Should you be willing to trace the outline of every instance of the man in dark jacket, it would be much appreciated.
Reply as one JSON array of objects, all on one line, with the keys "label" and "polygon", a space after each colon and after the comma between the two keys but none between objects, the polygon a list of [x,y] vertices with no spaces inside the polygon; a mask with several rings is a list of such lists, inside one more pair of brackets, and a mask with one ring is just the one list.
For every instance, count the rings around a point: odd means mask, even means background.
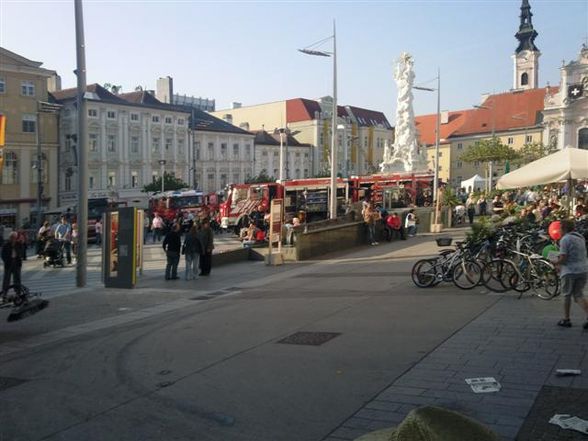
[{"label": "man in dark jacket", "polygon": [[180,258],[181,244],[180,225],[176,223],[166,235],[163,242],[163,248],[166,253],[167,261],[165,272],[165,280],[175,280],[179,278],[177,275],[177,271]]},{"label": "man in dark jacket", "polygon": [[18,235],[16,232],[12,232],[9,237],[9,239],[2,247],[1,255],[4,265],[4,273],[2,287],[2,292],[7,293],[12,277],[14,285],[21,285],[21,271],[24,252],[24,248],[22,243],[18,241]]},{"label": "man in dark jacket", "polygon": [[210,226],[210,221],[206,218],[202,223],[201,228],[199,234],[200,243],[202,244],[202,253],[200,259],[200,276],[207,276],[210,274],[212,261],[212,252],[214,248],[214,235],[212,230]]}]

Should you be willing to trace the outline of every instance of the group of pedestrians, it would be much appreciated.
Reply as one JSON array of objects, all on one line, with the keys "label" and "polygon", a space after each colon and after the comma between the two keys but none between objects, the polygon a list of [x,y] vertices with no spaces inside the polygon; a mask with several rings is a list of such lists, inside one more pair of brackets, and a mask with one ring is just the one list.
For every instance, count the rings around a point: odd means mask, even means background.
[{"label": "group of pedestrians", "polygon": [[368,234],[368,242],[373,246],[380,244],[376,240],[376,226],[380,221],[384,226],[384,232],[386,240],[390,241],[394,239],[403,239],[416,236],[418,220],[414,208],[408,211],[403,219],[398,213],[394,212],[390,214],[380,205],[376,205],[371,201],[364,201],[362,212],[363,220],[366,225]]},{"label": "group of pedestrians", "polygon": [[165,236],[163,240],[162,246],[166,254],[167,261],[165,272],[165,280],[178,280],[178,268],[181,255],[185,256],[185,280],[193,280],[200,276],[207,276],[211,273],[212,259],[212,254],[214,247],[214,234],[211,227],[209,219],[204,219],[200,223],[194,222],[184,236],[182,243],[182,225],[177,222],[172,225],[169,232]]}]

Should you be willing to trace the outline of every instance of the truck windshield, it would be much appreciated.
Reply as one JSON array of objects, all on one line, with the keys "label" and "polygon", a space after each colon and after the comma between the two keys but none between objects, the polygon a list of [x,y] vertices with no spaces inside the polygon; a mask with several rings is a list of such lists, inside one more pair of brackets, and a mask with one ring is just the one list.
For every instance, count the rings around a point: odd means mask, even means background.
[{"label": "truck windshield", "polygon": [[169,199],[169,207],[175,209],[183,208],[196,207],[201,206],[203,198],[201,195],[196,195],[192,196],[173,197]]}]

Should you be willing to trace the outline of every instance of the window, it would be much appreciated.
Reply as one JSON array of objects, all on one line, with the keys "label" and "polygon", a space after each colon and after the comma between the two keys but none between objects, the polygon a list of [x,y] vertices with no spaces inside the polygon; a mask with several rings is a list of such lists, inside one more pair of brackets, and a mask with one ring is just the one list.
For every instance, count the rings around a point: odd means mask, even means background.
[{"label": "window", "polygon": [[139,183],[138,176],[138,172],[134,171],[132,171],[131,174],[131,188],[134,188],[138,187]]},{"label": "window", "polygon": [[307,153],[305,153],[304,156],[305,159],[309,158],[309,154]]},{"label": "window", "polygon": [[115,152],[116,150],[115,139],[115,135],[108,135],[107,138],[107,151],[110,152]]},{"label": "window", "polygon": [[367,147],[368,145],[368,137],[366,137],[368,136],[364,137],[364,146]]},{"label": "window", "polygon": [[177,141],[177,145],[178,155],[183,156],[184,154],[184,139],[178,139]]},{"label": "window", "polygon": [[208,159],[210,160],[214,160],[214,143],[210,143],[212,142],[208,143],[208,150],[207,155],[208,153]]},{"label": "window", "polygon": [[178,118],[177,121],[177,125],[183,126],[185,122],[186,121],[182,118]]},{"label": "window", "polygon": [[583,128],[579,130],[578,135],[578,148],[581,149],[587,149],[588,151],[588,128]]},{"label": "window", "polygon": [[18,158],[16,153],[12,152],[8,152],[4,154],[4,164],[3,171],[1,175],[1,180],[2,184],[18,184]]},{"label": "window", "polygon": [[95,118],[99,117],[98,116],[98,112],[97,109],[88,109],[88,117]]},{"label": "window", "polygon": [[155,137],[153,138],[152,139],[152,152],[158,152],[159,150],[160,142],[160,138]]},{"label": "window", "polygon": [[443,152],[440,151],[438,155],[440,157],[444,156],[443,155]]},{"label": "window", "polygon": [[138,122],[139,120],[139,114],[135,113],[131,113],[130,116],[130,120],[134,122]]},{"label": "window", "polygon": [[248,160],[250,159],[251,155],[251,148],[250,144],[246,144],[245,147],[245,159]]},{"label": "window", "polygon": [[167,151],[171,150],[173,141],[171,138],[166,138],[165,141],[165,150]]},{"label": "window", "polygon": [[107,118],[110,119],[116,119],[116,112],[114,111],[107,111]]},{"label": "window", "polygon": [[300,156],[301,156],[299,152],[298,151],[295,155],[296,158],[300,158]]},{"label": "window", "polygon": [[152,118],[152,122],[155,123],[159,123],[160,119],[161,118],[157,115],[153,115]]},{"label": "window", "polygon": [[225,188],[227,184],[227,175],[225,174],[221,174],[220,177],[220,188]]},{"label": "window", "polygon": [[461,162],[463,161],[457,161],[456,164],[456,168],[462,168],[463,163]]},{"label": "window", "polygon": [[132,136],[131,139],[131,145],[130,147],[131,153],[138,153],[139,151],[139,137],[137,136]]},{"label": "window", "polygon": [[533,141],[533,136],[531,135],[526,135],[525,140],[526,143],[532,143]]},{"label": "window", "polygon": [[111,187],[115,187],[116,185],[116,176],[115,172],[108,172],[108,186]]},{"label": "window", "polygon": [[274,158],[278,158],[279,156],[279,152],[274,152],[273,155]]},{"label": "window", "polygon": [[457,149],[460,150],[464,149],[463,148],[463,144],[462,143],[458,143],[457,145]]},{"label": "window", "polygon": [[439,165],[438,168],[439,171],[442,171],[442,165]]},{"label": "window", "polygon": [[22,81],[21,84],[21,95],[24,96],[35,96],[35,86],[33,82],[31,81]]},{"label": "window", "polygon": [[[221,143],[221,159],[227,159],[227,144],[225,143]],[[224,186],[225,185],[221,186],[224,187]]]},{"label": "window", "polygon": [[0,77],[0,94],[1,94],[5,93],[6,89],[6,85],[5,80],[3,77]]},{"label": "window", "polygon": [[514,138],[512,137],[508,137],[507,142],[508,145],[512,145],[514,142]]},{"label": "window", "polygon": [[72,189],[72,176],[68,173],[66,172],[64,176],[64,190],[67,191],[71,191]]},{"label": "window", "polygon": [[194,150],[195,159],[198,160],[200,159],[200,142],[195,142],[195,152]]},{"label": "window", "polygon": [[93,133],[89,134],[89,150],[90,152],[94,152],[98,151],[98,134],[94,134]]},{"label": "window", "polygon": [[234,173],[233,176],[233,183],[240,183],[240,173]]},{"label": "window", "polygon": [[94,184],[95,180],[94,176],[89,176],[89,181],[88,186],[89,184],[89,189],[94,189]]},{"label": "window", "polygon": [[309,176],[308,169],[304,169],[304,178],[308,178]]},{"label": "window", "polygon": [[209,173],[208,175],[207,173],[207,178],[208,190],[210,191],[214,191],[216,190],[215,185],[215,176],[213,173]]},{"label": "window", "polygon": [[523,86],[528,85],[528,74],[526,72],[521,75],[521,85]]},{"label": "window", "polygon": [[36,131],[36,115],[23,115],[22,120],[22,131],[25,133],[35,133]]},{"label": "window", "polygon": [[268,156],[268,152],[267,151],[263,151],[262,154],[262,156]]},{"label": "window", "polygon": [[170,117],[165,117],[165,124],[172,124],[172,118]]},{"label": "window", "polygon": [[239,158],[239,145],[237,144],[233,144],[233,159],[238,160]]}]

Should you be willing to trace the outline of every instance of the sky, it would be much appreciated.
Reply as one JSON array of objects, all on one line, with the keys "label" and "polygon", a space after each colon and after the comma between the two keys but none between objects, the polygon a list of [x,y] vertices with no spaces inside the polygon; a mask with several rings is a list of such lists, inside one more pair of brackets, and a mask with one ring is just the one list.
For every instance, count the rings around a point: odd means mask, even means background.
[{"label": "sky", "polygon": [[[216,99],[216,110],[229,108],[234,101],[249,105],[300,97],[313,99],[332,94],[332,62],[329,58],[309,56],[296,51],[332,35],[333,20],[337,27],[338,103],[384,112],[392,124],[395,120],[396,86],[393,77],[394,60],[405,50],[414,56],[417,85],[434,87],[438,67],[441,72],[441,106],[443,110],[467,109],[480,102],[482,94],[508,91],[512,86],[512,55],[518,44],[514,36],[519,26],[520,0],[399,1],[96,1],[84,0],[84,18],[88,83],[121,85],[124,93],[132,91],[138,86],[154,90],[157,77],[173,77],[175,93]],[[63,88],[75,87],[75,33],[73,0],[53,1],[0,0],[0,46],[32,60],[43,62],[43,67],[57,71],[61,75]],[[539,35],[535,41],[541,52],[539,78],[540,86],[559,84],[561,62],[576,59],[582,44],[588,37],[588,0],[530,0],[534,26]],[[415,114],[436,113],[436,93],[415,91]],[[332,50],[332,43],[328,40],[320,49]]]}]

